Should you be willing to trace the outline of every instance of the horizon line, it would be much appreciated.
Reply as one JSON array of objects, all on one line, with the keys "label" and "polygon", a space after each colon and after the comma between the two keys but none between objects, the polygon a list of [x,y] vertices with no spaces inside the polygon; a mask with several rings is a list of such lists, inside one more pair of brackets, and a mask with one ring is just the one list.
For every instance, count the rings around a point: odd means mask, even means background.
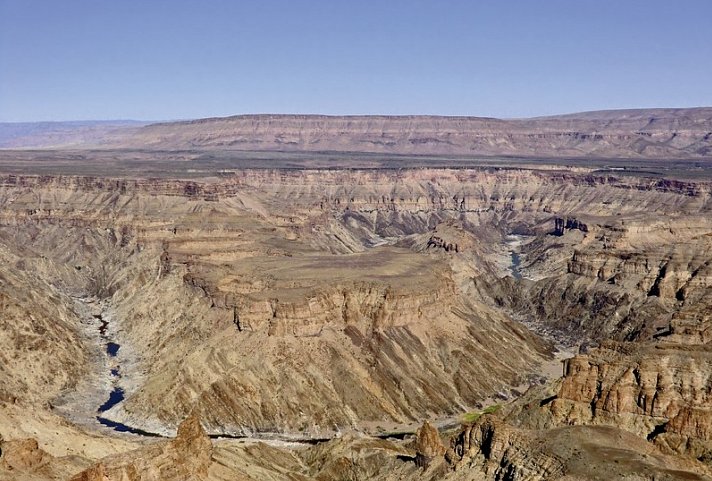
[{"label": "horizon line", "polygon": [[355,114],[329,114],[319,113],[257,112],[199,117],[191,117],[166,119],[109,118],[87,119],[40,120],[0,120],[0,124],[58,124],[81,123],[108,123],[115,122],[152,124],[173,123],[200,121],[221,120],[244,117],[312,117],[335,118],[364,118],[368,117],[385,118],[416,118],[421,117],[463,119],[476,119],[509,121],[514,120],[529,120],[598,113],[629,112],[638,112],[660,110],[666,111],[673,110],[697,110],[712,109],[712,105],[685,107],[668,106],[664,107],[645,107],[613,108],[573,111],[551,114],[516,117],[500,117],[485,115],[465,115],[424,113],[420,114],[385,114],[381,113]]}]

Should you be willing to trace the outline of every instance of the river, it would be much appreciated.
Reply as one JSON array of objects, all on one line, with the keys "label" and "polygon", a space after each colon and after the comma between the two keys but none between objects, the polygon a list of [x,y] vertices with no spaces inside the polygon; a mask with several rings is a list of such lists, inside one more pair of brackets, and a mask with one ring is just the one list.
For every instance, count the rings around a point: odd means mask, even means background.
[{"label": "river", "polygon": [[522,235],[510,234],[505,237],[505,247],[509,256],[508,269],[514,279],[519,280],[523,279],[524,277],[522,273],[522,262],[521,247],[531,237]]},{"label": "river", "polygon": [[[130,433],[143,436],[147,436],[160,437],[161,435],[125,425],[125,424],[113,421],[100,415],[107,411],[124,400],[125,396],[124,389],[119,386],[119,382],[122,377],[121,370],[121,366],[115,362],[108,362],[109,370],[108,376],[111,380],[112,389],[108,397],[97,409],[97,413],[96,420],[102,425],[121,433]],[[112,339],[109,333],[109,321],[104,318],[104,313],[93,315],[93,317],[100,322],[98,329],[100,337],[105,347],[106,356],[115,361],[121,347],[119,343]]]},{"label": "river", "polygon": [[[95,352],[93,357],[96,361],[91,374],[75,391],[67,394],[58,404],[60,410],[72,421],[88,427],[91,421],[105,429],[109,429],[122,434],[130,434],[147,437],[166,437],[166,433],[159,434],[130,426],[107,418],[104,414],[124,401],[126,381],[138,381],[134,379],[124,379],[125,374],[120,363],[124,361],[131,365],[129,353],[125,353],[117,339],[117,326],[111,324],[112,317],[108,312],[105,304],[95,299],[75,297],[78,312],[84,320],[82,324]],[[210,438],[225,438],[241,440],[246,442],[259,441],[277,445],[290,444],[294,445],[313,444],[329,440],[321,439],[302,438],[281,433],[258,433],[250,435],[211,434]],[[523,279],[522,268],[521,245],[527,240],[527,236],[511,235],[506,238],[505,247],[509,257],[507,269],[516,280]],[[561,357],[570,357],[570,353],[560,351],[556,358],[542,365],[541,374],[548,378],[555,377],[560,365]],[[453,426],[460,423],[460,414],[436,420],[439,427]],[[403,426],[398,427],[402,434],[410,434],[416,426]],[[531,330],[535,326],[527,325]]]}]

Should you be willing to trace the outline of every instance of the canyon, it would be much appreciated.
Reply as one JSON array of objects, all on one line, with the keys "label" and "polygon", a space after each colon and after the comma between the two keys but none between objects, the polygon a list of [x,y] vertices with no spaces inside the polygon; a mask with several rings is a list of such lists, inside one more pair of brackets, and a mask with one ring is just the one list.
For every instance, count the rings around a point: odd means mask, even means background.
[{"label": "canyon", "polygon": [[[537,480],[542,479],[712,479],[712,193],[709,108],[589,113],[522,121],[461,118],[325,118],[317,116],[256,116],[111,128],[65,148],[10,150],[0,150],[0,324],[0,480],[367,479]],[[645,145],[629,135],[627,131],[645,132]],[[563,136],[568,129],[596,135]],[[426,134],[442,141],[413,142]]]}]

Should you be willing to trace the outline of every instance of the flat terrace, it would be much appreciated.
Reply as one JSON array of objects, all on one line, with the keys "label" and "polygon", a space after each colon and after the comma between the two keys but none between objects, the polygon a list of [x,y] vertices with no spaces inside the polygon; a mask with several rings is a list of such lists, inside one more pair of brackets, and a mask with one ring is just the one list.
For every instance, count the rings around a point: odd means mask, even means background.
[{"label": "flat terrace", "polygon": [[634,159],[566,158],[429,156],[361,153],[357,152],[303,152],[216,150],[187,150],[173,151],[130,149],[110,150],[16,150],[0,149],[0,174],[37,175],[68,175],[134,178],[161,178],[194,179],[227,175],[242,169],[351,169],[486,168],[548,170],[561,170],[661,178],[693,180],[712,180],[712,158],[684,160]]}]

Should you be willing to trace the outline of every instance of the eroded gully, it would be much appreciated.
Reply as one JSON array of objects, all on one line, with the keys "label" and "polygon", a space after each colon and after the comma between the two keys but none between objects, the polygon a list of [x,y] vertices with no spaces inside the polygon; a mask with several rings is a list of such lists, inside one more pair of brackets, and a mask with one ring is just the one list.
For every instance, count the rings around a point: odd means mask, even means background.
[{"label": "eroded gully", "polygon": [[[168,437],[165,433],[152,432],[112,420],[107,417],[110,411],[124,401],[126,392],[124,386],[131,385],[132,375],[141,375],[130,367],[134,364],[129,353],[124,351],[117,339],[117,328],[105,303],[97,299],[89,297],[72,296],[75,304],[74,308],[80,318],[82,332],[87,341],[91,363],[89,373],[71,389],[54,401],[53,406],[61,414],[75,424],[91,430],[98,430],[107,433],[113,432],[119,435],[134,435],[147,438]],[[253,435],[208,434],[213,439],[234,439],[248,442],[255,441],[286,447],[320,443],[330,439],[295,437],[279,433],[258,433]],[[128,368],[122,364],[129,364]]]}]

